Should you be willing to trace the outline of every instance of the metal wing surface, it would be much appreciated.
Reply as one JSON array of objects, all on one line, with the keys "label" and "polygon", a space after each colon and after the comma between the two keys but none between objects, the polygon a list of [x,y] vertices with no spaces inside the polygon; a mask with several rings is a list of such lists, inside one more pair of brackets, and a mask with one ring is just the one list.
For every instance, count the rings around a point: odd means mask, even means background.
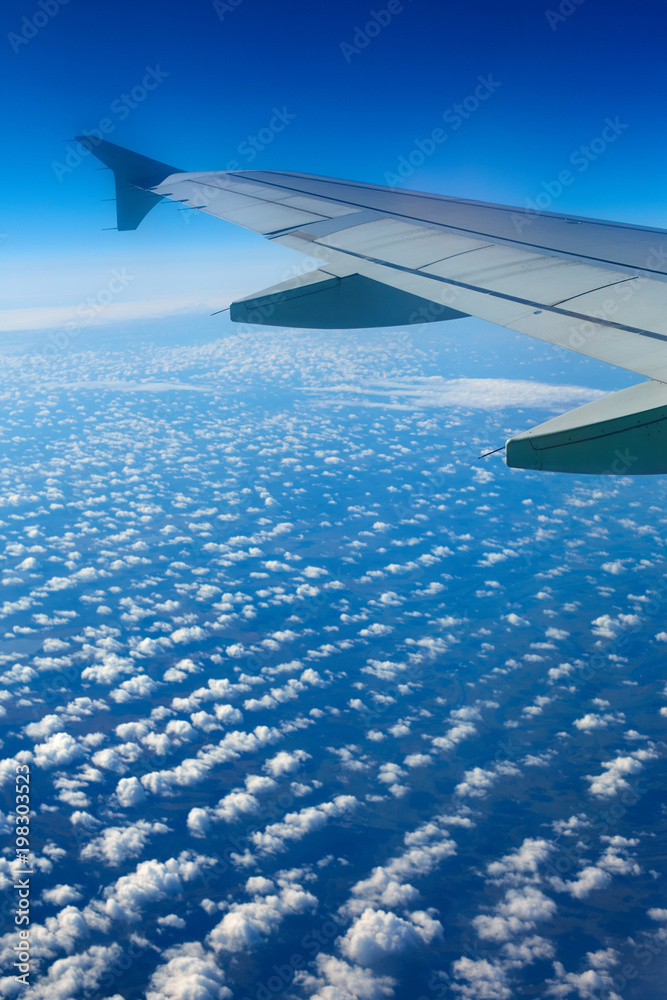
[{"label": "metal wing surface", "polygon": [[521,209],[291,172],[259,171],[188,173],[135,154],[105,141],[84,137],[78,140],[115,171],[119,228],[132,229],[163,196],[241,226],[322,262],[318,271],[304,271],[278,286],[231,304],[232,320],[283,326],[338,328],[416,324],[471,315],[643,375],[653,380],[604,398],[547,423],[508,441],[506,459],[511,466],[557,471],[642,474],[667,471],[667,235],[664,230]]}]

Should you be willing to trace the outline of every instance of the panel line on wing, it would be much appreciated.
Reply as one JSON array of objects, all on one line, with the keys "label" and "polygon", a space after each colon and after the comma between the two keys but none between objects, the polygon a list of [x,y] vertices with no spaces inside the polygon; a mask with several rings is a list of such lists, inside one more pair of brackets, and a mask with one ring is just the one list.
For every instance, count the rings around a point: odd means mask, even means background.
[{"label": "panel line on wing", "polygon": [[[500,212],[528,214],[526,209],[515,206],[509,206],[483,202],[470,199],[461,199],[436,193],[422,192],[402,188],[398,189],[388,188],[381,185],[365,184],[361,182],[332,178],[324,178],[317,175],[298,174],[282,171],[270,171],[272,177],[300,177],[329,184],[355,188],[361,191],[370,190],[382,193],[391,192],[424,200],[438,200],[452,204],[494,209]],[[665,237],[665,230],[657,228],[592,218],[568,216],[565,218],[556,213],[541,211],[535,216],[559,220],[565,223],[585,223],[634,232],[635,231],[653,233]],[[251,173],[238,171],[238,175],[258,183],[265,184],[269,182],[253,177]],[[301,191],[301,189],[288,187],[289,190]],[[269,173],[263,170],[256,173]]]},{"label": "panel line on wing", "polygon": [[621,279],[594,288],[588,289],[586,291],[577,293],[577,294],[561,300],[553,305],[562,305],[563,303],[572,301],[585,295],[607,288],[634,280],[636,276],[629,276],[626,278]]},{"label": "panel line on wing", "polygon": [[[557,248],[544,244],[532,243],[519,239],[513,239],[448,223],[441,223],[409,215],[404,212],[388,211],[378,207],[377,211],[387,218],[409,221],[437,231],[454,232],[474,238],[492,239],[495,244],[521,248],[548,256],[552,255]],[[658,280],[667,281],[667,273],[651,267],[625,264],[619,261],[587,254],[583,254],[563,249],[557,249],[559,257],[605,266],[632,273],[639,271],[653,276]],[[498,210],[523,214],[523,209],[447,198],[443,196],[423,194],[424,198],[429,197],[437,199],[446,203]],[[328,194],[319,196],[324,200],[368,210],[368,205],[332,197]],[[622,224],[612,224],[621,229],[665,235],[664,231],[652,229],[648,227],[633,227]],[[581,222],[593,225],[606,225],[602,220],[581,219]],[[337,181],[326,179],[326,183],[335,183],[352,187],[357,187],[353,182]],[[246,180],[254,180],[256,184],[264,185],[269,183],[258,178],[247,176]],[[559,220],[558,216],[552,213],[542,213],[540,217]],[[285,189],[302,193],[302,189],[285,185]],[[400,194],[407,196],[416,193],[401,189]],[[271,186],[282,186],[272,181]],[[383,188],[372,188],[382,193]]]},{"label": "panel line on wing", "polygon": [[[304,197],[304,193],[295,190],[294,195],[289,194],[282,198],[270,198],[266,192],[263,196],[252,194],[245,189],[237,190],[231,185],[224,187],[193,178],[187,178],[181,182],[205,188],[214,189],[216,198],[227,194],[249,199],[260,204],[272,204],[302,212],[308,212],[314,215],[320,215],[319,221],[323,222],[334,221],[336,217],[327,216],[313,207],[303,207],[299,205],[290,204],[286,199],[292,199],[301,195],[303,201],[316,203],[323,208],[327,207],[328,198],[315,195]],[[284,189],[277,185],[270,185],[262,182],[264,188],[273,188],[277,191],[294,189]]]},{"label": "panel line on wing", "polygon": [[611,320],[563,309],[558,307],[548,306],[541,302],[487,289],[467,283],[433,274],[423,274],[419,269],[415,269],[374,258],[349,250],[341,251],[334,246],[322,243],[322,247],[360,259],[372,264],[413,275],[425,278],[480,294],[534,308],[536,312],[545,311],[560,315],[580,321],[590,323],[660,341],[667,342],[667,335],[615,322]]}]

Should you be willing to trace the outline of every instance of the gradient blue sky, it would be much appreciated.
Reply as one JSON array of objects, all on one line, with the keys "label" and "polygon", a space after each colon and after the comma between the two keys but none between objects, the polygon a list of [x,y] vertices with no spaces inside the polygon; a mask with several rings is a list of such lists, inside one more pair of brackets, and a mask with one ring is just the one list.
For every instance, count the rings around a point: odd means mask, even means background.
[{"label": "gradient blue sky", "polygon": [[[145,0],[140,4],[41,0],[54,15],[25,42],[27,19],[48,20],[37,0],[5,0],[2,16],[5,155],[1,166],[4,200],[0,225],[4,276],[0,310],[70,308],[105,285],[112,268],[126,267],[133,277],[124,297],[129,301],[226,301],[276,281],[295,255],[221,221],[160,204],[136,233],[104,232],[114,221],[111,174],[95,171],[92,156],[59,178],[55,164],[64,162],[68,137],[110,118],[112,141],[186,169],[221,169],[234,160],[241,168],[288,169],[381,183],[443,120],[443,113],[473,93],[481,76],[501,84],[458,129],[444,123],[447,138],[403,184],[407,187],[522,206],[571,165],[571,154],[601,134],[607,117],[626,126],[613,144],[584,170],[574,168],[574,181],[551,206],[552,210],[665,227],[664,38],[667,9],[661,0],[637,0],[631,5],[592,0],[558,2],[567,16],[551,24],[546,11],[558,12],[558,3],[539,0],[458,4],[405,0],[389,22],[359,53],[341,50],[387,3],[347,0],[325,4],[233,0],[221,17],[210,0],[176,4]],[[250,162],[242,143],[268,125],[276,107],[296,117]],[[135,107],[120,113],[120,103],[144,78],[148,66],[169,75]]]}]

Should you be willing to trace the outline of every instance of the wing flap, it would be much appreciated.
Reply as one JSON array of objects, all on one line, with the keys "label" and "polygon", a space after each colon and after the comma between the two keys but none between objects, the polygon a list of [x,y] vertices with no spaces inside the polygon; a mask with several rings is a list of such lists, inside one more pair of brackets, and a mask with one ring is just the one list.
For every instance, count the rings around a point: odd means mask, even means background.
[{"label": "wing flap", "polygon": [[639,331],[632,332],[614,328],[613,323],[587,317],[535,310],[514,318],[511,322],[502,325],[535,338],[620,367],[644,376],[667,382],[667,337],[653,337]]},{"label": "wing flap", "polygon": [[667,334],[667,285],[662,282],[652,281],[643,277],[627,278],[623,281],[618,283],[618,287],[604,288],[564,300],[561,304],[564,308],[571,309],[593,318],[597,317],[652,333]]},{"label": "wing flap", "polygon": [[523,299],[535,298],[540,305],[546,306],[560,303],[563,299],[624,280],[629,280],[627,275],[549,256],[529,253],[504,246],[496,245],[474,250],[454,260],[448,258],[424,268],[427,273],[454,280],[483,289]]},{"label": "wing flap", "polygon": [[[441,234],[443,250],[458,246],[459,252],[418,270],[386,260],[394,254],[394,247],[383,249],[384,261],[352,249],[355,240],[353,227],[342,234],[307,242],[296,232],[277,237],[278,242],[323,260],[331,269],[352,258],[359,272],[384,283],[476,317],[593,358],[611,363],[645,376],[667,381],[667,282],[630,275],[537,253],[531,255],[504,245],[474,248],[467,252],[460,250],[462,237],[456,236],[457,244],[450,243],[451,234]],[[646,306],[633,311],[646,295]]]},{"label": "wing flap", "polygon": [[492,245],[487,242],[424,227],[393,219],[381,219],[346,229],[329,237],[320,237],[314,241],[319,245],[331,245],[348,252],[352,252],[402,266],[419,269],[441,259]]}]

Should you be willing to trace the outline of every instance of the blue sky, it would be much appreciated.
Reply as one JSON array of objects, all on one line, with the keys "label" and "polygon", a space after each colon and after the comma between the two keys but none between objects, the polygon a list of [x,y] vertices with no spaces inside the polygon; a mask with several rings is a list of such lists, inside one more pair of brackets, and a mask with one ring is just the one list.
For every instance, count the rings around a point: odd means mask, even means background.
[{"label": "blue sky", "polygon": [[[286,6],[253,0],[216,4],[201,0],[179,7],[149,0],[141,4],[8,0],[3,9],[3,92],[14,95],[5,108],[4,201],[0,225],[6,282],[1,309],[68,308],[104,285],[112,268],[127,267],[132,275],[127,301],[223,301],[276,281],[293,255],[216,219],[188,215],[169,203],[158,207],[137,233],[119,234],[102,230],[114,224],[111,176],[95,171],[92,159],[66,161],[69,137],[109,119],[111,140],[185,169],[220,169],[234,163],[242,168],[289,169],[382,183],[419,148],[428,150],[432,130],[443,127],[446,137],[402,183],[407,187],[521,206],[552,186],[562,169],[572,169],[571,157],[602,134],[607,119],[617,123],[617,134],[602,154],[577,159],[573,182],[548,206],[553,210],[660,226],[667,225],[664,192],[665,137],[661,128],[664,2],[642,0],[629,7],[588,0],[582,3],[486,2],[438,6],[415,0],[382,5],[350,0],[328,5],[293,3]],[[464,121],[454,109],[474,94],[481,77],[493,90]],[[277,108],[289,122],[252,156],[250,136],[266,135]],[[150,90],[141,88],[149,70]]]}]

